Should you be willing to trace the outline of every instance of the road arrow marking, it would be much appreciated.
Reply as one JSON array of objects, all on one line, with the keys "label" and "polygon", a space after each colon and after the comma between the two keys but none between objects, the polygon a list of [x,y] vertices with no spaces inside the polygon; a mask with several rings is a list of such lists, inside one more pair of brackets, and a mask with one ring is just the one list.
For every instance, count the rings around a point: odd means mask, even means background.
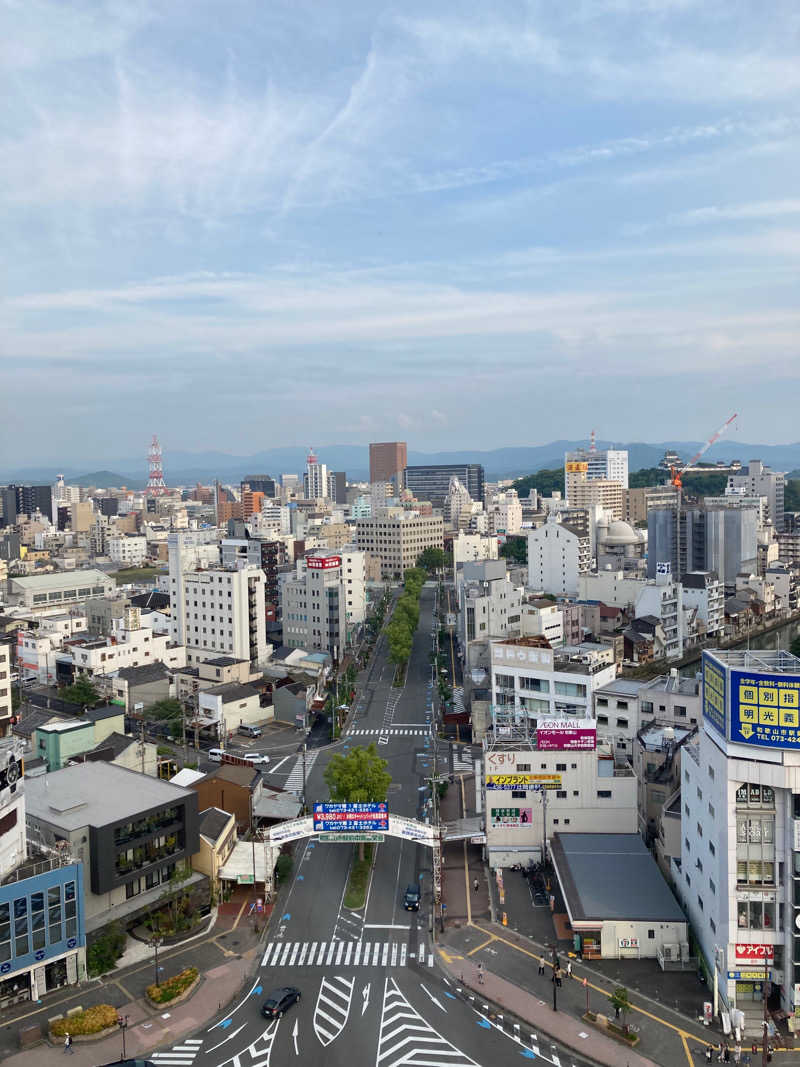
[{"label": "road arrow marking", "polygon": [[298,1035],[299,1024],[297,1019],[295,1019],[294,1027],[292,1033],[294,1045],[295,1054],[299,1055],[298,1047],[298,1043],[297,1039]]},{"label": "road arrow marking", "polygon": [[362,1016],[364,1015],[367,1009],[369,1003],[370,991],[370,983],[367,983],[364,988],[362,994],[363,998],[362,1011]]},{"label": "road arrow marking", "polygon": [[446,1012],[447,1009],[442,1005],[424,985],[423,983],[419,983],[421,987],[426,994],[437,1007],[441,1010]]}]

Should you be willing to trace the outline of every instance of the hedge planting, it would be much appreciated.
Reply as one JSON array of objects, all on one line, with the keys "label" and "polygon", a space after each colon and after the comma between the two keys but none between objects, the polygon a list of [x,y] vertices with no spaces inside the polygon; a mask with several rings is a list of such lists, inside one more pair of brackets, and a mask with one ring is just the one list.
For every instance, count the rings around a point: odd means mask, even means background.
[{"label": "hedge planting", "polygon": [[116,1008],[107,1004],[99,1004],[68,1017],[54,1021],[50,1026],[50,1031],[54,1037],[64,1037],[68,1032],[72,1037],[80,1036],[93,1035],[118,1025],[118,1014]]},{"label": "hedge planting", "polygon": [[188,989],[198,977],[199,973],[198,968],[190,967],[162,983],[158,985],[150,985],[147,989],[147,995],[154,1003],[163,1004],[172,1001]]}]

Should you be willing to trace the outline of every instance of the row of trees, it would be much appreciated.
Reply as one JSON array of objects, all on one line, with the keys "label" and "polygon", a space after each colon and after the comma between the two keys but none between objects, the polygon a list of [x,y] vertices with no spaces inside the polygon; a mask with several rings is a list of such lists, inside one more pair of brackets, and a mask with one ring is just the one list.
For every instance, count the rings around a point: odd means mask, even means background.
[{"label": "row of trees", "polygon": [[397,602],[392,619],[386,629],[389,648],[389,655],[391,662],[398,666],[404,666],[410,657],[413,641],[413,636],[419,621],[419,597],[426,578],[426,572],[420,568],[409,568],[404,575],[404,590]]}]

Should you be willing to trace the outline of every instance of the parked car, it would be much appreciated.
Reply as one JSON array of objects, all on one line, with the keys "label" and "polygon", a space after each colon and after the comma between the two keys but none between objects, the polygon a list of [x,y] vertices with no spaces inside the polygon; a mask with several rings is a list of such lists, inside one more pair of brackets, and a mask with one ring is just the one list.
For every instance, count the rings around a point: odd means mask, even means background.
[{"label": "parked car", "polygon": [[263,1016],[270,1019],[279,1018],[292,1006],[301,999],[301,992],[296,987],[282,987],[273,991],[263,1003],[261,1011]]},{"label": "parked car", "polygon": [[260,726],[249,724],[241,724],[238,728],[237,732],[239,735],[251,737],[258,737],[262,736],[262,729]]},{"label": "parked car", "polygon": [[208,758],[211,762],[222,763],[223,750],[216,748],[208,750]]},{"label": "parked car", "polygon": [[420,897],[421,897],[419,885],[411,884],[406,887],[403,899],[403,905],[405,910],[414,911],[418,911],[420,906]]},{"label": "parked car", "polygon": [[148,1060],[141,1058],[129,1058],[115,1061],[99,1066],[102,1067],[156,1067],[154,1061]]},{"label": "parked car", "polygon": [[533,905],[536,907],[544,907],[548,906],[548,899],[546,893],[540,890],[536,890],[533,895]]}]

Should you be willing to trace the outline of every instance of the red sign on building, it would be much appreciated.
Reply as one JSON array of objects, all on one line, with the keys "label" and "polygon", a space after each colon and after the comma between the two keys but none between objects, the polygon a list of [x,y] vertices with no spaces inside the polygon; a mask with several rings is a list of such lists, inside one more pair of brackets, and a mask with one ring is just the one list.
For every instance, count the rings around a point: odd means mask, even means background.
[{"label": "red sign on building", "polygon": [[323,570],[341,568],[341,557],[337,556],[327,556],[325,557],[307,557],[306,564],[309,569],[319,569]]},{"label": "red sign on building", "polygon": [[774,946],[761,944],[737,943],[735,946],[735,954],[737,962],[757,962],[763,964],[766,960],[771,964],[774,960]]}]

